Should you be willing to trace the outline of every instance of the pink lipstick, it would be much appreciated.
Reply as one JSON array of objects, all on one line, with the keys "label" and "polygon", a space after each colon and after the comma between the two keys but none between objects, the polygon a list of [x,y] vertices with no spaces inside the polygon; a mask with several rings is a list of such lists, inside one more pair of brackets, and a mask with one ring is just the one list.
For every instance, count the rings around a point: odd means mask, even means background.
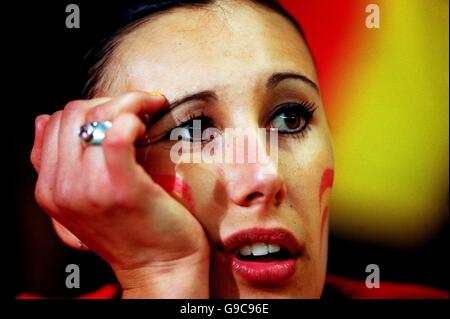
[{"label": "pink lipstick", "polygon": [[263,229],[265,228],[252,228],[234,234],[225,239],[222,244],[223,252],[231,258],[232,270],[248,281],[255,283],[274,284],[279,283],[292,277],[296,269],[296,262],[302,251],[302,246],[290,232],[281,228]]}]

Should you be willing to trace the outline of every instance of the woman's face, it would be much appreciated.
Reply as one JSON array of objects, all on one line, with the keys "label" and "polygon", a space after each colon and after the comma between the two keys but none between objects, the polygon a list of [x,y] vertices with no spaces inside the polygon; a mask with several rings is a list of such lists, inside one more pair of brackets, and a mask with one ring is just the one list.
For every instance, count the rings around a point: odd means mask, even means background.
[{"label": "woman's face", "polygon": [[[301,35],[287,19],[269,9],[252,3],[230,3],[205,8],[177,9],[153,18],[123,38],[107,70],[115,80],[101,95],[115,95],[131,90],[160,91],[172,102],[197,93],[202,93],[175,107],[150,127],[151,145],[137,149],[138,159],[152,177],[189,209],[203,226],[211,244],[211,296],[221,298],[281,298],[320,297],[324,283],[327,255],[327,209],[332,182],[333,156],[329,130],[319,92],[315,86],[318,82],[311,56]],[[252,163],[248,159],[243,162],[207,163],[174,163],[170,157],[170,151],[176,142],[168,140],[166,132],[178,126],[190,128],[193,118],[200,118],[202,130],[213,127],[224,133],[225,128],[257,129],[262,128],[278,128],[278,162],[272,157]],[[262,139],[256,134],[248,134],[245,145],[262,145]],[[189,141],[191,130],[187,130],[185,138]]]}]

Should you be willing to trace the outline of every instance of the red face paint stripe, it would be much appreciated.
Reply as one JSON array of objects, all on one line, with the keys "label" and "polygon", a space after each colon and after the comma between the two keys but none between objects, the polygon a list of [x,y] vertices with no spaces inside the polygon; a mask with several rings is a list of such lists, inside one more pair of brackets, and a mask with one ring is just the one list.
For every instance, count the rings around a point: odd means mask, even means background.
[{"label": "red face paint stripe", "polygon": [[191,193],[189,186],[179,177],[172,175],[158,175],[153,177],[153,180],[169,193],[174,193],[181,197],[188,205],[189,209],[193,209],[194,205],[194,200]]},{"label": "red face paint stripe", "polygon": [[[319,198],[319,202],[320,210],[322,210],[322,197],[325,192],[327,189],[332,187],[334,178],[334,171],[332,168],[328,168],[326,169],[325,169],[322,175],[320,187]],[[322,214],[322,218],[320,228],[320,238],[322,242],[322,240],[324,228],[327,220],[328,212],[328,206],[326,206],[323,210]]]},{"label": "red face paint stripe", "polygon": [[320,193],[319,198],[320,202],[321,202],[323,194],[328,188],[332,187],[333,183],[334,175],[334,170],[330,168],[327,169],[326,168],[322,176],[320,188]]}]

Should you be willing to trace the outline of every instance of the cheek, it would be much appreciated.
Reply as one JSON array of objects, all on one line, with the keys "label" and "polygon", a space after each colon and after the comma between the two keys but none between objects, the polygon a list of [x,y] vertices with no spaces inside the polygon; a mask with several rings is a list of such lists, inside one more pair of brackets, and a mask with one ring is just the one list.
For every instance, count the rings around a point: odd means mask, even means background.
[{"label": "cheek", "polygon": [[[317,244],[317,252],[319,252],[319,248],[326,224],[328,213],[328,204],[333,183],[333,163],[332,148],[326,134],[316,130],[307,135],[305,139],[291,141],[289,146],[280,158],[280,163],[285,163],[283,169],[283,174],[288,183],[288,191],[291,195],[290,200],[298,212],[301,212],[302,220],[306,233],[311,241]],[[312,251],[316,251],[315,247]]]},{"label": "cheek", "polygon": [[188,209],[192,211],[195,207],[195,202],[191,190],[189,186],[181,177],[174,175],[154,175],[153,178],[154,182],[158,184],[165,190],[170,194],[175,195]]},{"label": "cheek", "polygon": [[168,151],[157,146],[150,146],[145,148],[137,148],[136,155],[137,161],[151,177],[155,183],[159,184],[164,190],[173,196],[191,211],[195,207],[195,203],[190,186],[188,184],[184,178],[177,172],[176,165],[171,161]]},{"label": "cheek", "polygon": [[175,163],[171,162],[169,150],[156,145],[136,149],[136,158],[138,163],[144,168],[146,172],[152,176],[161,174],[168,175],[175,175]]},{"label": "cheek", "polygon": [[195,199],[195,211],[192,211],[196,216],[204,225],[211,224],[222,213],[225,206],[223,202],[224,197],[226,194],[219,181],[221,180],[218,166],[199,164],[181,164],[177,166],[177,174],[183,176],[184,180],[188,181],[192,194],[193,199]]},{"label": "cheek", "polygon": [[189,184],[195,203],[195,209],[191,211],[203,227],[210,241],[215,242],[220,241],[220,231],[223,219],[227,218],[228,206],[228,194],[224,184],[224,179],[220,165],[208,164],[183,164],[177,167],[177,173],[182,176]]},{"label": "cheek", "polygon": [[153,179],[157,183],[164,189],[179,201],[195,215],[204,226],[213,223],[214,219],[211,212],[220,212],[222,204],[224,192],[219,186],[218,181],[221,175],[218,166],[213,165],[186,163],[175,164],[170,159],[170,154],[168,150],[158,146],[151,146],[144,149],[137,149],[137,161]]}]

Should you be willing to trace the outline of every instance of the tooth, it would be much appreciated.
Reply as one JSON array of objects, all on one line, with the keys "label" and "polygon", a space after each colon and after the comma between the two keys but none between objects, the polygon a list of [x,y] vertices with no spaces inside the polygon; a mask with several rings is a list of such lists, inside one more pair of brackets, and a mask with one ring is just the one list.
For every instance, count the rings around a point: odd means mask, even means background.
[{"label": "tooth", "polygon": [[251,247],[252,253],[254,256],[258,256],[267,255],[268,253],[268,249],[266,244],[264,243],[253,243]]},{"label": "tooth", "polygon": [[268,244],[268,252],[271,253],[275,253],[280,251],[281,247],[275,244]]},{"label": "tooth", "polygon": [[251,250],[250,246],[246,245],[244,246],[240,249],[240,254],[244,256],[248,256],[252,254],[252,250]]}]

